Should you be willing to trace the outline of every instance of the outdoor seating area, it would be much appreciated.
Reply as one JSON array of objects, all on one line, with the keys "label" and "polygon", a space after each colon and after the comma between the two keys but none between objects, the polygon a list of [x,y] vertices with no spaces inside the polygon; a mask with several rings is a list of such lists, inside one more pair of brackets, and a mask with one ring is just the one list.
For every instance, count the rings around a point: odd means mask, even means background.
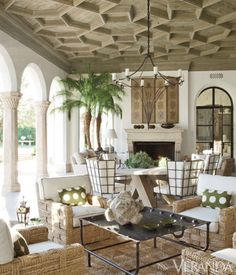
[{"label": "outdoor seating area", "polygon": [[112,274],[141,275],[236,275],[236,46],[236,0],[46,0],[2,0],[0,4],[0,275],[108,275]]}]

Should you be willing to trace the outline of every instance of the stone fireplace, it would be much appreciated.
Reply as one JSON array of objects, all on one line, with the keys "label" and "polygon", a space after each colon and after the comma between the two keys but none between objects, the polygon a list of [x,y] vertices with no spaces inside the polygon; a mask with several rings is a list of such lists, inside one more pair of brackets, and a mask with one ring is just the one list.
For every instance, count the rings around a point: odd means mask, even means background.
[{"label": "stone fireplace", "polygon": [[173,160],[179,160],[180,156],[182,140],[182,134],[184,130],[180,128],[176,127],[169,129],[165,129],[158,127],[154,129],[126,129],[127,136],[128,148],[129,153],[135,153],[141,149],[142,151],[146,151],[149,155],[155,159],[160,156],[164,156],[169,158]]},{"label": "stone fireplace", "polygon": [[142,151],[147,153],[155,160],[160,159],[160,157],[166,157],[171,160],[175,160],[175,143],[173,142],[149,142],[144,141],[140,142],[133,142],[133,151],[134,155],[136,152]]}]

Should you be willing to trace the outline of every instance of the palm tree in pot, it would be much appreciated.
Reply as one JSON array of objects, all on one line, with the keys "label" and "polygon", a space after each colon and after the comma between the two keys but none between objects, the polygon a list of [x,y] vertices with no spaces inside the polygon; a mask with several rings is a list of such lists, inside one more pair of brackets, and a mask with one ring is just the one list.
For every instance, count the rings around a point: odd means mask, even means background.
[{"label": "palm tree in pot", "polygon": [[115,103],[115,100],[121,100],[121,97],[124,93],[122,89],[111,83],[111,78],[108,73],[104,73],[97,75],[93,72],[89,72],[88,75],[83,75],[80,73],[75,73],[73,77],[68,77],[60,81],[63,85],[63,90],[56,96],[65,96],[65,100],[63,101],[61,106],[54,109],[55,110],[68,111],[69,120],[72,108],[79,108],[84,107],[85,111],[84,118],[84,126],[85,142],[89,150],[92,148],[90,134],[90,127],[92,118],[92,114],[96,116],[96,134],[98,146],[98,150],[102,150],[101,146],[100,137],[100,132],[102,120],[102,113],[107,112],[112,112],[116,114],[121,116],[122,112],[121,109],[117,103]]},{"label": "palm tree in pot", "polygon": [[97,149],[98,151],[102,151],[101,140],[100,134],[102,121],[102,114],[105,113],[105,114],[112,113],[118,116],[122,117],[122,110],[118,103],[120,101],[122,101],[122,96],[126,93],[124,93],[123,89],[118,86],[111,83],[111,78],[110,74],[106,73],[104,73],[99,75],[99,82],[98,89],[96,92],[96,136],[98,148]]},{"label": "palm tree in pot", "polygon": [[87,77],[86,77],[79,73],[75,73],[73,78],[67,77],[60,82],[63,84],[63,90],[56,96],[65,96],[65,100],[63,101],[61,106],[54,109],[55,110],[68,111],[68,115],[70,120],[71,110],[74,108],[79,108],[84,107],[85,111],[84,118],[84,125],[85,143],[90,150],[92,147],[90,136],[90,127],[92,116],[92,112],[96,105],[96,99],[94,91],[96,90],[97,84],[97,76],[93,73],[89,73]]}]

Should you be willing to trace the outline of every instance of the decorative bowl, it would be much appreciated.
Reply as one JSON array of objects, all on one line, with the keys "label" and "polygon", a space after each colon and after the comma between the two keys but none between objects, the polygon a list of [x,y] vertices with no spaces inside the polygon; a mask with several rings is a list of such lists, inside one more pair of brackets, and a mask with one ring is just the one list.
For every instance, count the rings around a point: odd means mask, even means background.
[{"label": "decorative bowl", "polygon": [[166,217],[161,220],[161,224],[165,227],[169,227],[173,226],[176,222],[176,219],[170,217]]},{"label": "decorative bowl", "polygon": [[153,231],[157,229],[158,228],[158,224],[154,223],[146,223],[148,224],[144,224],[143,227],[148,230],[151,231]]}]

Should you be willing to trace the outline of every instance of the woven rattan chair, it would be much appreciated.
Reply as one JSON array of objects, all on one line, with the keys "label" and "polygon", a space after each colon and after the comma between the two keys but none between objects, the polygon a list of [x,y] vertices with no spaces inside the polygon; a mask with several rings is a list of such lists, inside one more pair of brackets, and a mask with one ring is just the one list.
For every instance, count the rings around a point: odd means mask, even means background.
[{"label": "woven rattan chair", "polygon": [[105,160],[91,159],[87,159],[86,161],[88,173],[89,176],[92,189],[94,195],[99,195],[103,197],[112,197],[113,195],[125,190],[126,186],[125,181],[122,183],[116,181],[116,161],[114,160]]},{"label": "woven rattan chair", "polygon": [[[192,197],[181,200],[175,201],[173,204],[173,212],[180,213],[187,216],[196,217],[197,214],[201,213],[201,219],[211,221],[209,237],[209,249],[216,251],[225,248],[232,246],[232,236],[236,229],[236,194],[235,189],[236,177],[230,177],[220,176],[214,175],[200,174],[198,183],[197,196]],[[217,212],[217,222],[214,216],[209,217],[209,212],[211,208],[201,207],[202,197],[202,192],[206,189],[212,189],[222,191],[227,191],[232,193],[232,205],[229,207],[221,209]],[[206,235],[206,230],[199,228],[195,228],[193,229],[189,229],[185,231],[183,240],[187,242],[195,245],[204,247]],[[217,225],[216,230],[211,230],[214,226],[214,224]]]},{"label": "woven rattan chair", "polygon": [[[55,249],[51,249],[45,252],[35,253],[15,258],[12,262],[0,265],[0,275],[20,275],[22,274],[27,275],[43,274],[58,275],[64,275],[69,274],[73,275],[80,274],[85,274],[84,251],[82,246],[78,244],[74,244],[61,248]],[[48,231],[47,227],[41,226],[35,226],[33,227],[27,228],[19,230],[19,231],[25,238],[28,245],[35,244],[41,245],[39,244],[48,240]]]},{"label": "woven rattan chair", "polygon": [[[82,186],[86,188],[87,194],[87,200],[91,206],[96,206],[100,208],[106,208],[106,199],[101,197],[93,196],[91,194],[91,188],[88,176],[85,176],[71,176],[50,178],[50,177],[41,178],[38,182],[39,192],[39,211],[40,217],[44,225],[48,226],[49,232],[49,239],[57,243],[66,244],[77,243],[81,242],[80,236],[80,232],[79,217],[75,218],[74,213],[74,206],[66,205],[59,202],[54,198],[57,194],[57,189],[66,188],[74,186]],[[109,238],[113,235],[107,231],[89,224],[84,227],[85,237],[86,235],[85,242],[87,243],[91,243]]]},{"label": "woven rattan chair", "polygon": [[160,194],[167,196],[172,196],[182,198],[187,196],[191,196],[196,194],[197,185],[199,173],[203,167],[203,160],[194,160],[192,161],[167,161],[168,181],[166,184],[159,184],[154,188],[154,192]]},{"label": "woven rattan chair", "polygon": [[[182,251],[182,275],[204,275],[209,274],[216,275],[236,275],[236,263],[223,259],[222,254],[226,254],[224,250],[220,251],[212,255],[209,253],[193,249],[194,248],[187,248]],[[234,256],[236,253],[236,233],[235,232],[233,238]],[[232,256],[232,250],[225,251]],[[221,254],[221,259],[219,254]],[[236,262],[236,257],[235,260]]]}]

